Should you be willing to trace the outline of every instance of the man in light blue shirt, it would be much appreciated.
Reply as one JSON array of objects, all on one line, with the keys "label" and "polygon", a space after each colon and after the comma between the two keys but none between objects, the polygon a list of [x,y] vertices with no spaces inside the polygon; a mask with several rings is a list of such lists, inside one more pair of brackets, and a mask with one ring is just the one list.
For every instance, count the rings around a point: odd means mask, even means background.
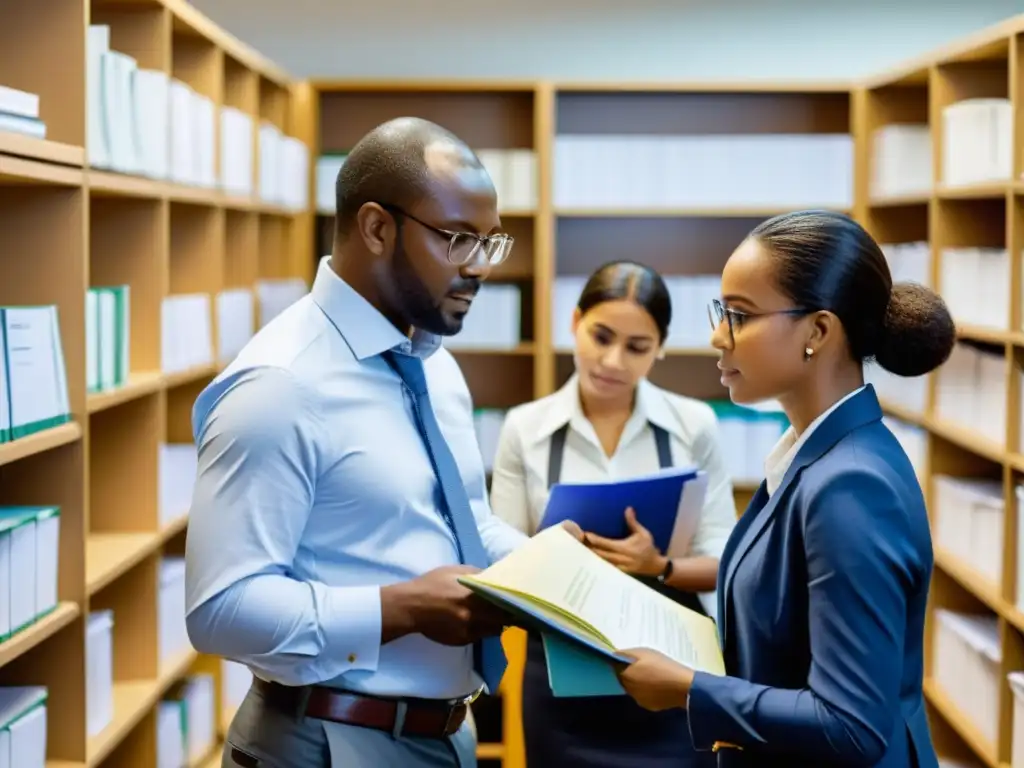
[{"label": "man in light blue shirt", "polygon": [[405,117],[377,127],[352,149],[338,177],[334,254],[322,260],[311,292],[264,327],[195,402],[193,421],[199,464],[187,540],[187,625],[196,649],[238,660],[252,668],[256,679],[227,735],[223,766],[386,768],[475,765],[474,742],[463,723],[469,701],[485,684],[493,690],[505,669],[499,636],[508,618],[458,584],[457,576],[486,566],[526,541],[524,536],[492,515],[486,500],[485,476],[475,436],[469,390],[455,360],[440,344],[441,337],[456,333],[490,267],[507,257],[513,240],[501,231],[493,184],[473,152],[455,136],[429,122]]}]

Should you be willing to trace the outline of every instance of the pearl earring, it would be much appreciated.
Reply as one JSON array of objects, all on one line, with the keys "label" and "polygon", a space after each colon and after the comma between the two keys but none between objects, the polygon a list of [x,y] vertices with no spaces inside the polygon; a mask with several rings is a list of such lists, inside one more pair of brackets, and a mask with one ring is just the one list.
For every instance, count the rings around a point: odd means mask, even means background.
[{"label": "pearl earring", "polygon": [[810,347],[806,347],[804,351],[805,359],[805,361],[810,359],[813,355],[814,354],[814,350]]}]

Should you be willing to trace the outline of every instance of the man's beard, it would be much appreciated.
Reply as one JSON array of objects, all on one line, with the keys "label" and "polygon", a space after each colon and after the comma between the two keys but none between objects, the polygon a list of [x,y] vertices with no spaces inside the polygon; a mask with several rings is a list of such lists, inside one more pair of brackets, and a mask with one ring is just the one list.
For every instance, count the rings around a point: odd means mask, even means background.
[{"label": "man's beard", "polygon": [[462,329],[465,312],[450,314],[444,313],[439,303],[434,302],[422,280],[420,279],[407,256],[404,248],[399,241],[392,259],[392,273],[397,299],[412,326],[427,332],[443,336],[450,336],[459,333]]}]

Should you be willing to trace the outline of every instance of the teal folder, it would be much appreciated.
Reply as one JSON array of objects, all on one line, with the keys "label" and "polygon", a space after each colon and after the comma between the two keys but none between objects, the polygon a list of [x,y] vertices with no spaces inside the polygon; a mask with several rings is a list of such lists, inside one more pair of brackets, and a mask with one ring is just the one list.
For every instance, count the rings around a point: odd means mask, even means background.
[{"label": "teal folder", "polygon": [[618,679],[611,663],[607,658],[597,654],[581,645],[565,639],[556,634],[543,633],[542,638],[545,651],[550,688],[555,697],[586,697],[626,695]]}]

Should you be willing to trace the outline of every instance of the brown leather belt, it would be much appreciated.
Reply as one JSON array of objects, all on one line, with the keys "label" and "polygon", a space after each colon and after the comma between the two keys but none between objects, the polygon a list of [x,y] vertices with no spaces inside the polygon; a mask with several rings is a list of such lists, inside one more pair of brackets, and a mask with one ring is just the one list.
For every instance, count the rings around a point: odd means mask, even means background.
[{"label": "brown leather belt", "polygon": [[312,718],[389,732],[396,737],[403,735],[423,738],[442,739],[455,733],[465,720],[474,695],[454,701],[411,698],[386,698],[318,686],[290,687],[254,678],[253,684],[271,707],[292,715],[303,715]]}]

